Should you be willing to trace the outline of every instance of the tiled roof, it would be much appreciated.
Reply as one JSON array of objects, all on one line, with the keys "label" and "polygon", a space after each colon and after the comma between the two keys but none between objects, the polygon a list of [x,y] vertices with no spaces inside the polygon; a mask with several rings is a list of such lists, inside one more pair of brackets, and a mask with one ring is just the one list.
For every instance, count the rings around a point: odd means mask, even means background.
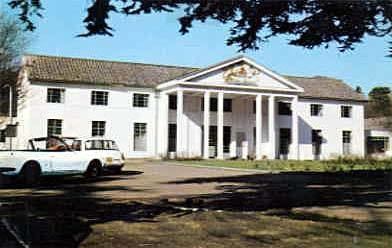
[{"label": "tiled roof", "polygon": [[388,121],[387,117],[377,117],[375,118],[369,118],[365,119],[365,129],[368,130],[387,130],[387,128],[385,127],[388,122]]},{"label": "tiled roof", "polygon": [[154,87],[159,83],[164,82],[195,70],[196,68],[174,66],[133,63],[109,61],[89,59],[71,58],[50,56],[34,55],[27,55],[26,57],[30,80],[34,81],[51,82],[84,83],[106,85],[119,85],[143,87]]},{"label": "tiled roof", "polygon": [[[29,72],[29,79],[32,81],[74,83],[85,83],[101,85],[120,85],[140,87],[155,87],[159,84],[199,70],[198,68],[162,65],[110,61],[90,59],[71,58],[63,57],[36,55],[26,55],[26,60],[27,68]],[[301,87],[305,90],[300,96],[303,97],[325,99],[364,101],[366,98],[361,94],[356,92],[349,86],[340,80],[326,77],[305,77],[283,76],[293,83]]]},{"label": "tiled roof", "polygon": [[343,100],[366,101],[366,97],[362,94],[357,92],[352,88],[341,80],[336,79],[328,77],[319,76],[311,77],[305,77],[285,76],[288,80],[304,89],[304,92],[299,95],[302,97],[313,98],[330,99]]}]

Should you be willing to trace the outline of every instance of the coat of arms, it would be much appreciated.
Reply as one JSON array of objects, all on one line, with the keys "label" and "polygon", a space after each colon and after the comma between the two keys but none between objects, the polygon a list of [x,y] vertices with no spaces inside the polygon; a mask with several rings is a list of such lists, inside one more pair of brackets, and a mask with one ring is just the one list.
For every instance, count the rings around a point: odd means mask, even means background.
[{"label": "coat of arms", "polygon": [[256,69],[246,64],[238,66],[237,66],[230,69],[224,72],[224,75],[223,75],[225,82],[237,84],[252,84],[256,83],[257,79],[257,77],[256,77],[259,73],[260,72]]}]

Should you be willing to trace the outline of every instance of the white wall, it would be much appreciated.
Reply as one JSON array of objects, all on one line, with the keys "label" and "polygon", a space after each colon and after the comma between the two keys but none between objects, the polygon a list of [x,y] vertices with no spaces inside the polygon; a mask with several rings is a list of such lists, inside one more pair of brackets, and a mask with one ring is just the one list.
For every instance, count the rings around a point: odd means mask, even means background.
[{"label": "white wall", "polygon": [[[63,119],[62,135],[66,136],[87,137],[91,137],[91,121],[106,121],[106,137],[114,139],[118,144],[122,152],[128,157],[147,157],[154,156],[155,152],[155,124],[156,102],[155,93],[150,89],[132,89],[121,87],[108,87],[92,85],[93,86],[80,85],[40,83],[35,83],[31,85],[29,95],[28,113],[24,113],[18,118],[20,122],[28,122],[28,125],[23,125],[20,138],[24,144],[27,139],[34,137],[47,136],[47,119]],[[147,151],[143,152],[137,151],[133,151],[133,122],[147,123]],[[65,103],[46,103],[47,88],[65,88]],[[107,106],[90,105],[91,90],[103,90],[109,92],[108,102]],[[132,107],[132,93],[146,93],[150,94],[148,108]]]},{"label": "white wall", "polygon": [[[63,119],[63,136],[89,137],[91,133],[91,121],[106,121],[106,137],[114,139],[127,157],[148,157],[165,155],[167,147],[167,122],[176,123],[176,110],[167,111],[167,97],[160,97],[160,102],[157,102],[156,93],[152,89],[136,88],[93,86],[52,83],[36,83],[29,85],[29,89],[26,99],[20,106],[17,119],[19,123],[18,134],[18,148],[25,148],[27,139],[47,135],[47,119]],[[352,130],[352,151],[355,155],[364,156],[364,118],[363,107],[361,103],[326,100],[300,99],[298,103],[299,125],[299,147],[300,159],[313,159],[311,140],[311,129],[321,129],[324,140],[321,158],[329,158],[342,154],[342,130]],[[184,94],[184,121],[185,125],[184,142],[187,152],[187,156],[194,157],[202,155],[202,138],[203,112],[201,112],[201,97]],[[232,127],[231,149],[236,147],[236,132],[246,132],[250,154],[254,154],[253,128],[255,124],[255,115],[253,111],[254,96],[248,98],[234,98],[232,107],[233,113],[224,112],[224,125]],[[133,152],[133,125],[136,121],[147,123],[147,152]],[[264,96],[262,112],[262,155],[269,155],[268,124],[268,99]],[[108,106],[98,106],[90,104],[91,90],[104,90],[109,92],[109,99]],[[47,88],[65,88],[65,103],[46,103]],[[136,108],[132,106],[132,93],[150,93],[148,108]],[[278,148],[279,128],[291,128],[291,117],[285,116],[276,116],[276,144]],[[310,116],[310,103],[323,104],[323,116],[319,117]],[[353,106],[352,118],[340,118],[340,108],[341,104]],[[210,112],[210,125],[217,125],[217,112]],[[163,117],[168,114],[168,118]]]}]

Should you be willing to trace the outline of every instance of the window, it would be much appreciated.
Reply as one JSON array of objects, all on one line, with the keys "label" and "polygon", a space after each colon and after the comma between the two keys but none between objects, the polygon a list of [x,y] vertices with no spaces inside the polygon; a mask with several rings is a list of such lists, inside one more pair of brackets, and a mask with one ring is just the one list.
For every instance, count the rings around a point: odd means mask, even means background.
[{"label": "window", "polygon": [[225,112],[232,112],[232,99],[224,99],[223,106],[224,113]]},{"label": "window", "polygon": [[48,88],[47,91],[47,102],[50,103],[64,103],[64,101],[65,89],[53,88]]},{"label": "window", "polygon": [[[215,112],[217,112],[218,106],[217,107],[218,103],[218,102],[217,98],[210,98],[210,111]],[[204,100],[203,103],[204,105]]]},{"label": "window", "polygon": [[89,140],[85,142],[85,146],[86,150],[118,150],[118,146],[117,145],[114,141],[110,140]]},{"label": "window", "polygon": [[279,115],[289,115],[289,117],[292,113],[291,108],[291,103],[285,102],[278,102],[278,111]]},{"label": "window", "polygon": [[137,93],[133,94],[133,107],[148,107],[148,103],[149,95],[147,94],[140,94]]},{"label": "window", "polygon": [[231,126],[224,126],[223,129],[223,152],[226,153],[230,153],[231,134]]},{"label": "window", "polygon": [[0,130],[0,142],[2,143],[6,142],[6,130],[4,129],[2,130]]},{"label": "window", "polygon": [[47,135],[50,136],[58,136],[62,134],[62,120],[58,119],[48,119],[47,122]]},{"label": "window", "polygon": [[341,117],[344,118],[351,118],[352,112],[352,106],[341,106]]},{"label": "window", "polygon": [[104,91],[92,91],[91,96],[91,104],[94,105],[108,105],[108,92]]},{"label": "window", "polygon": [[310,108],[311,112],[311,116],[322,116],[322,112],[323,106],[320,104],[312,104],[310,105],[311,109]]},{"label": "window", "polygon": [[377,136],[379,137],[368,137],[367,140],[367,153],[370,154],[384,153],[389,150],[389,137]]},{"label": "window", "polygon": [[174,110],[178,109],[177,108],[177,96],[175,95],[169,95],[169,109]]},{"label": "window", "polygon": [[342,133],[343,149],[343,155],[346,155],[351,154],[351,131],[343,131]]},{"label": "window", "polygon": [[291,142],[291,129],[285,128],[281,128],[279,133],[279,154],[285,155],[289,154],[289,150]]},{"label": "window", "polygon": [[93,138],[95,136],[104,136],[105,134],[105,128],[106,122],[104,121],[92,121],[92,134]]},{"label": "window", "polygon": [[[226,112],[232,112],[232,99],[224,99],[223,104],[223,111]],[[210,98],[210,111],[213,112],[217,112],[218,110],[218,99],[216,98]],[[204,111],[204,98],[201,98],[201,110]]]},{"label": "window", "polygon": [[176,124],[169,124],[168,139],[168,151],[171,152],[175,152],[176,150],[176,143],[177,129]]},{"label": "window", "polygon": [[145,123],[134,123],[134,151],[146,151],[147,149],[147,129],[146,131],[147,124]]},{"label": "window", "polygon": [[321,153],[321,149],[322,139],[321,130],[312,130],[312,144],[313,154],[316,155],[320,155]]}]

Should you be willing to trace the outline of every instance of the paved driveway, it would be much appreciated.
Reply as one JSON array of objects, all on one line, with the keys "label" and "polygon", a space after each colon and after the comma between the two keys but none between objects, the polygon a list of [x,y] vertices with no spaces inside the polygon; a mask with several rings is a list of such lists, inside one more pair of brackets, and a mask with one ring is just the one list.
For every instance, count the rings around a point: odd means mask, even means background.
[{"label": "paved driveway", "polygon": [[44,178],[40,186],[32,189],[26,188],[11,184],[6,185],[0,188],[0,198],[34,196],[85,197],[100,197],[114,199],[134,199],[165,198],[215,193],[221,192],[224,187],[224,183],[215,182],[205,183],[197,183],[175,184],[179,181],[190,180],[194,178],[212,178],[236,176],[252,174],[252,172],[217,169],[213,168],[205,168],[175,165],[171,163],[158,161],[142,161],[131,161],[126,164],[123,172],[119,175],[106,175],[98,179],[89,180],[80,176],[66,177],[50,177]]}]

